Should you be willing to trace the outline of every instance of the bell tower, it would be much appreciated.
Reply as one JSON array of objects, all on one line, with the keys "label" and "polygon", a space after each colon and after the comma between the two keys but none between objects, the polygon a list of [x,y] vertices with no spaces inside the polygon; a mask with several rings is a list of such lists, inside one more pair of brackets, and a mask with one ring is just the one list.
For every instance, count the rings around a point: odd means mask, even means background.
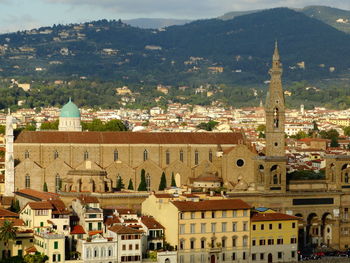
[{"label": "bell tower", "polygon": [[269,192],[273,191],[284,192],[286,191],[286,170],[285,143],[285,103],[281,77],[282,73],[282,67],[279,54],[278,46],[276,40],[274,53],[272,59],[272,66],[269,73],[271,77],[269,88],[267,94],[265,107],[266,123],[266,129],[265,133],[266,137],[266,148],[265,155],[257,158],[256,168],[258,189],[265,192]]},{"label": "bell tower", "polygon": [[282,70],[278,48],[277,42],[276,40],[275,47],[272,62],[272,67],[269,72],[271,78],[265,106],[266,120],[266,156],[285,156],[285,134],[284,130],[285,116],[285,103],[281,80]]}]

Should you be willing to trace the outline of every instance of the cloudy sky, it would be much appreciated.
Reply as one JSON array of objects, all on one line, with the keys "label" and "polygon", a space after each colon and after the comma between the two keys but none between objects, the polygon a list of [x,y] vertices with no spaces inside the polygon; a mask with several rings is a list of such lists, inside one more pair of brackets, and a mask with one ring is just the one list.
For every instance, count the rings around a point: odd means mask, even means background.
[{"label": "cloudy sky", "polygon": [[107,19],[154,18],[184,18],[188,19],[209,18],[219,16],[230,11],[237,11],[279,7],[303,7],[309,5],[325,5],[350,10],[350,0],[0,0],[0,32],[8,32],[56,24],[78,23],[106,18]]}]

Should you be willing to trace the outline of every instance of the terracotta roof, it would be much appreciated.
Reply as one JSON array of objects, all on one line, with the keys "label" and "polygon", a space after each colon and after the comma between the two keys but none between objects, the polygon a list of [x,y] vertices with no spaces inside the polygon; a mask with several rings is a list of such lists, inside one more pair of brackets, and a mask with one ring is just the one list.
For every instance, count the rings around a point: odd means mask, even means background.
[{"label": "terracotta roof", "polygon": [[164,227],[157,221],[152,217],[148,216],[142,216],[141,219],[142,223],[149,229],[164,229]]},{"label": "terracotta roof", "polygon": [[7,218],[5,219],[0,219],[0,226],[3,226],[4,222],[7,221],[13,222],[13,225],[18,227],[19,226],[24,226],[24,221],[21,219],[16,218],[16,219]]},{"label": "terracotta roof", "polygon": [[18,218],[19,216],[18,214],[10,211],[6,209],[0,208],[0,218],[8,218],[6,217],[14,218]]},{"label": "terracotta roof", "polygon": [[274,221],[291,220],[299,220],[301,219],[297,217],[281,213],[254,213],[251,218],[251,221]]},{"label": "terracotta roof", "polygon": [[74,227],[73,225],[72,232],[71,230],[70,234],[86,234],[86,233],[81,225],[75,225]]},{"label": "terracotta roof", "polygon": [[82,195],[77,198],[81,201],[82,204],[96,203],[99,203],[99,201],[97,197],[86,195]]},{"label": "terracotta roof", "polygon": [[43,201],[39,202],[28,202],[27,205],[29,205],[31,209],[36,210],[44,210],[53,209],[53,206],[47,201]]},{"label": "terracotta roof", "polygon": [[121,225],[115,225],[111,227],[110,226],[109,230],[118,234],[140,234],[143,232],[129,227]]},{"label": "terracotta roof", "polygon": [[172,202],[179,210],[184,212],[193,211],[204,211],[211,210],[209,211],[222,210],[230,210],[245,209],[249,209],[251,208],[248,204],[243,201],[239,199],[227,199],[223,200],[205,200],[196,202],[192,201],[172,201]]},{"label": "terracotta roof", "polygon": [[62,200],[58,199],[54,200],[48,200],[48,201],[53,207],[52,213],[55,214],[70,214],[69,210],[66,207]]},{"label": "terracotta roof", "polygon": [[108,226],[116,224],[120,224],[121,222],[119,218],[120,217],[112,216],[114,217],[109,217],[105,220],[104,224]]},{"label": "terracotta roof", "polygon": [[28,253],[33,253],[37,252],[37,249],[33,246],[30,247],[24,250]]},{"label": "terracotta roof", "polygon": [[101,230],[92,230],[94,231],[90,231],[88,232],[89,236],[92,236],[97,234],[101,234],[104,232]]},{"label": "terracotta roof", "polygon": [[15,143],[69,143],[84,144],[88,143],[101,144],[238,144],[239,141],[243,141],[243,137],[242,133],[182,133],[164,132],[154,133],[118,132],[74,132],[52,131],[22,131],[15,140]]},{"label": "terracotta roof", "polygon": [[26,197],[35,201],[43,201],[53,199],[59,199],[59,195],[55,193],[47,192],[43,192],[31,189],[22,189],[14,193],[17,195],[18,195]]}]

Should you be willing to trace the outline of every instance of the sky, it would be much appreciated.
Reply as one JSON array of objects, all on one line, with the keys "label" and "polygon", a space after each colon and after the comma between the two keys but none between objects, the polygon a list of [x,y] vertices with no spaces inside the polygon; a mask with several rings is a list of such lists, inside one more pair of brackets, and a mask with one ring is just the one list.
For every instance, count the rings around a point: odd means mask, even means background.
[{"label": "sky", "polygon": [[42,26],[51,26],[54,24],[65,24],[85,22],[102,19],[113,19],[158,18],[197,19],[210,18],[220,16],[227,12],[234,11],[252,10],[279,7],[288,7],[299,8],[310,5],[324,5],[343,9],[350,10],[350,0],[0,0],[0,33],[36,28]]}]

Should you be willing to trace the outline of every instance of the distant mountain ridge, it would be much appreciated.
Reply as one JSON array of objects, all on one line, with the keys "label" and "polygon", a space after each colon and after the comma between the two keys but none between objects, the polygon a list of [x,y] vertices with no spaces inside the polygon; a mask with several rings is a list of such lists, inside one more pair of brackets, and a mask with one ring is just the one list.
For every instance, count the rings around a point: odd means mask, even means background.
[{"label": "distant mountain ridge", "polygon": [[148,29],[157,29],[171,26],[176,25],[183,25],[187,23],[191,22],[191,20],[182,19],[162,18],[137,18],[139,19],[134,19],[124,20],[123,22],[132,26],[135,27],[143,28]]},{"label": "distant mountain ridge", "polygon": [[284,76],[286,80],[310,80],[322,78],[333,78],[348,71],[350,67],[350,36],[316,19],[311,18],[300,12],[285,8],[276,8],[239,16],[229,20],[214,19],[200,20],[183,25],[171,26],[161,30],[136,28],[119,21],[111,21],[103,20],[76,25],[59,25],[16,33],[0,35],[0,76],[6,77],[19,75],[40,78],[68,78],[74,76],[108,79],[122,79],[135,83],[163,83],[188,85],[194,83],[261,83],[266,80],[275,39],[278,40],[284,65]]}]

